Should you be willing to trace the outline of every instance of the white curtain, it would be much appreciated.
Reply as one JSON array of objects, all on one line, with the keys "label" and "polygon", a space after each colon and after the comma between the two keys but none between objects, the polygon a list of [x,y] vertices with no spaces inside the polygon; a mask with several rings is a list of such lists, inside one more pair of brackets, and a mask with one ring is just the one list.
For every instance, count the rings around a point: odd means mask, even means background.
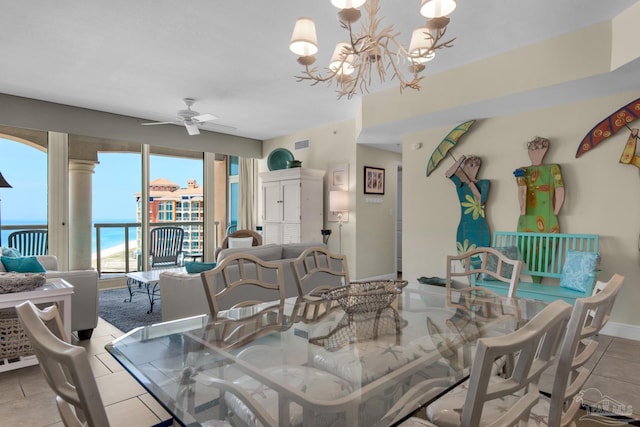
[{"label": "white curtain", "polygon": [[244,158],[240,157],[239,163],[238,210],[238,229],[244,229],[255,230],[257,225],[257,186],[258,182],[257,169],[257,162],[252,158]]}]

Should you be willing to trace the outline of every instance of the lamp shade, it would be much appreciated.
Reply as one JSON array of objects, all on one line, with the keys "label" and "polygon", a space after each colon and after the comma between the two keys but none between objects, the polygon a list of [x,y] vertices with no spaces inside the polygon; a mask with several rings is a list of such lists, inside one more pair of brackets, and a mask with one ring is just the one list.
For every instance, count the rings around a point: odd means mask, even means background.
[{"label": "lamp shade", "polygon": [[316,54],[318,50],[318,45],[314,20],[306,17],[300,17],[296,22],[290,43],[290,50],[295,54],[302,56],[311,56]]},{"label": "lamp shade", "polygon": [[348,75],[354,73],[354,55],[349,53],[351,50],[351,45],[345,42],[342,42],[337,44],[331,59],[329,67],[332,71],[337,71],[338,74],[343,74]]},{"label": "lamp shade", "polygon": [[12,187],[6,180],[0,172],[0,188],[12,188]]},{"label": "lamp shade", "polygon": [[431,50],[433,43],[433,38],[428,27],[420,27],[413,31],[409,47],[409,53],[411,61],[415,63],[424,63],[434,58],[435,56],[435,51]]},{"label": "lamp shade", "polygon": [[340,9],[353,8],[357,8],[363,5],[366,1],[367,0],[331,0],[332,5]]},{"label": "lamp shade", "polygon": [[446,16],[453,12],[456,8],[456,4],[455,0],[422,0],[420,11],[421,15],[427,18],[436,18]]},{"label": "lamp shade", "polygon": [[329,210],[333,212],[347,212],[349,209],[349,193],[346,191],[329,191]]}]

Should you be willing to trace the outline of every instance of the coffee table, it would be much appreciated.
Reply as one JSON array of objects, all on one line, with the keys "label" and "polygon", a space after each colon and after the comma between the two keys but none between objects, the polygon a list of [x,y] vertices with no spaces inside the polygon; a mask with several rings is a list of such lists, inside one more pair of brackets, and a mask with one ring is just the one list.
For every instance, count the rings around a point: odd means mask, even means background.
[{"label": "coffee table", "polygon": [[153,307],[160,294],[159,283],[159,275],[163,272],[179,272],[186,273],[185,267],[179,267],[177,268],[156,269],[148,271],[132,272],[126,274],[127,280],[127,285],[130,296],[128,302],[131,302],[134,294],[143,292],[135,290],[144,288],[144,291],[147,295],[150,307],[146,314],[151,314],[153,311]]},{"label": "coffee table", "polygon": [[[57,278],[47,280],[45,285],[30,291],[0,294],[0,308],[8,308],[13,307],[25,301],[30,301],[35,304],[56,302],[58,307],[67,338],[70,342],[71,338],[71,309],[72,297],[74,286],[63,279]],[[0,365],[0,372],[38,364],[38,361],[35,355],[21,357],[17,360]]]}]

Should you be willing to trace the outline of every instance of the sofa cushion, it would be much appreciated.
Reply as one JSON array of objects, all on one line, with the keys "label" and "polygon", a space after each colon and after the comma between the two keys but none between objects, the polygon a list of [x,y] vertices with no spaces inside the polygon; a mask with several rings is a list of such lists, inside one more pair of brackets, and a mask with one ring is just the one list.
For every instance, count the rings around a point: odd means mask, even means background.
[{"label": "sofa cushion", "polygon": [[325,244],[317,242],[313,242],[311,243],[292,243],[283,245],[282,259],[296,258],[305,250],[311,247],[321,247],[326,248]]},{"label": "sofa cushion", "polygon": [[282,245],[270,244],[268,245],[257,246],[246,248],[229,248],[221,250],[216,261],[219,263],[228,256],[240,253],[247,253],[255,256],[264,261],[273,261],[282,259]]},{"label": "sofa cushion", "polygon": [[6,270],[10,272],[27,273],[44,273],[47,271],[45,269],[35,256],[21,257],[13,257],[1,256],[0,258],[1,262]]}]

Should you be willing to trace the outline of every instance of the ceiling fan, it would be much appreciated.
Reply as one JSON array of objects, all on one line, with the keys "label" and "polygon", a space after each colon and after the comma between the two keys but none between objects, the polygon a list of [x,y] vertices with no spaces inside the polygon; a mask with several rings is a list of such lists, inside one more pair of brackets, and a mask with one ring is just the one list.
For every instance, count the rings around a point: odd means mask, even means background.
[{"label": "ceiling fan", "polygon": [[[186,105],[188,109],[179,110],[177,113],[176,121],[166,122],[154,122],[142,123],[142,125],[158,125],[169,124],[184,125],[189,135],[196,135],[200,134],[198,126],[210,121],[216,120],[219,118],[212,114],[201,114],[198,112],[191,109],[191,107],[195,101],[193,98],[186,98],[182,100]],[[215,125],[218,126],[234,129],[230,127],[221,125]]]}]

